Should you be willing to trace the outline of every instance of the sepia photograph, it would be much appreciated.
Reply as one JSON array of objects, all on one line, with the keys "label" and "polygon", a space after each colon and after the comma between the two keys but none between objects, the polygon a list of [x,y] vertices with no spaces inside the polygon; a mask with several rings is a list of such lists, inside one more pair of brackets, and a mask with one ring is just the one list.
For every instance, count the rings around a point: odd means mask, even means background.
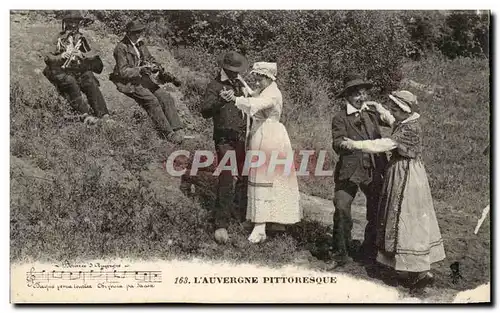
[{"label": "sepia photograph", "polygon": [[490,213],[492,168],[491,12],[487,10],[181,10],[94,10],[10,10],[9,52],[10,68],[9,165],[10,303],[327,303],[358,304],[491,303],[492,254]]}]

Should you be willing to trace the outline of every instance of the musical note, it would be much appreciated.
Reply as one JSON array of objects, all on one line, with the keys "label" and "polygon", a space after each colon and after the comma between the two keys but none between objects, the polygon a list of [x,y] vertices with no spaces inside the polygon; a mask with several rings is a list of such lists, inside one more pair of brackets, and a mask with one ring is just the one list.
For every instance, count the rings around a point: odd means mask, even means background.
[{"label": "musical note", "polygon": [[144,282],[148,281],[148,272],[140,272],[142,273],[136,272],[135,279],[135,280],[144,281]]},{"label": "musical note", "polygon": [[162,271],[134,271],[130,270],[120,271],[119,270],[105,271],[102,269],[98,271],[91,270],[87,271],[63,271],[53,270],[49,272],[45,270],[37,271],[33,266],[26,274],[27,283],[32,284],[36,282],[63,281],[80,281],[85,282],[89,280],[92,281],[105,281],[109,283],[118,283],[130,280],[138,282],[162,282]]},{"label": "musical note", "polygon": [[[78,274],[78,276],[76,276],[76,273],[74,273],[70,272],[69,275],[69,280],[78,280],[82,278],[82,271],[79,271]],[[85,281],[84,277],[83,276],[83,281]],[[85,274],[84,275],[85,277]]]},{"label": "musical note", "polygon": [[[63,277],[64,271],[59,271],[53,270],[52,273],[52,278],[57,279],[63,279]],[[56,274],[60,275],[61,276],[56,276]]]},{"label": "musical note", "polygon": [[50,278],[48,273],[44,270],[42,270],[41,273],[41,279],[45,278],[47,282],[50,281]]}]

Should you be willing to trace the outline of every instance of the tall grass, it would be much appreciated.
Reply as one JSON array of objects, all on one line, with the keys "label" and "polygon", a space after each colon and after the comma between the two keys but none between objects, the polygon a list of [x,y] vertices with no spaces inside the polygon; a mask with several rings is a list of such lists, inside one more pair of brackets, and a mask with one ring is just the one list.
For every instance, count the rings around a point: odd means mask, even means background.
[{"label": "tall grass", "polygon": [[[35,258],[90,257],[118,254],[125,256],[143,252],[179,253],[192,251],[200,243],[208,239],[208,235],[204,228],[207,212],[178,192],[167,188],[176,182],[163,172],[160,193],[149,185],[156,184],[144,174],[151,169],[161,171],[160,154],[165,144],[168,151],[174,149],[157,139],[154,130],[147,124],[136,124],[133,120],[104,123],[89,128],[82,123],[67,122],[62,115],[71,113],[63,101],[52,95],[51,90],[40,90],[36,92],[23,90],[14,82],[11,91],[11,129],[12,133],[11,152],[13,163],[11,170],[11,222],[12,258],[17,259],[27,256]],[[32,102],[26,93],[37,95],[37,100]],[[201,241],[191,241],[192,236]],[[170,197],[164,195],[173,192]],[[37,107],[31,106],[36,101]]]}]

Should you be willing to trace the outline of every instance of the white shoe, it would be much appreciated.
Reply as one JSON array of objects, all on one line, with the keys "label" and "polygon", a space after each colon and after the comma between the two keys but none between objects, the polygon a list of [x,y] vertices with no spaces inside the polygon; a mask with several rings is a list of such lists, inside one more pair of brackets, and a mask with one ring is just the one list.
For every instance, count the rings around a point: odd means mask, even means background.
[{"label": "white shoe", "polygon": [[262,242],[266,240],[266,236],[265,229],[266,224],[264,223],[258,223],[260,224],[255,224],[254,228],[248,239],[251,243],[258,243]]},{"label": "white shoe", "polygon": [[256,234],[252,232],[248,239],[250,242],[254,244],[264,242],[266,239],[267,238],[265,233],[258,233]]}]

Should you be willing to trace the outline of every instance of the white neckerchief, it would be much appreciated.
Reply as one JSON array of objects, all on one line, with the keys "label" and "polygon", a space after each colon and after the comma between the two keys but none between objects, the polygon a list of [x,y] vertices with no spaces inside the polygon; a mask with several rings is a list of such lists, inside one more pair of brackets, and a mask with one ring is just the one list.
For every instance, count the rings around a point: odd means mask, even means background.
[{"label": "white neckerchief", "polygon": [[[225,71],[223,70],[225,69],[221,69],[220,76],[221,74],[221,81],[225,81],[230,80]],[[236,78],[237,80],[242,79],[242,78],[239,73]]]},{"label": "white neckerchief", "polygon": [[365,110],[369,108],[368,107],[364,102],[360,109],[355,108],[350,102],[346,100],[346,109],[347,115],[350,115],[356,113],[360,113],[360,112]]},{"label": "white neckerchief", "polygon": [[138,62],[137,66],[140,66],[141,59],[139,50],[138,49],[136,45],[138,45],[136,44],[140,41],[140,37],[136,43],[134,43],[127,35],[127,37],[132,45],[138,57]]},{"label": "white neckerchief", "polygon": [[401,124],[405,123],[418,119],[420,116],[421,115],[415,112],[406,119],[401,122]]}]

